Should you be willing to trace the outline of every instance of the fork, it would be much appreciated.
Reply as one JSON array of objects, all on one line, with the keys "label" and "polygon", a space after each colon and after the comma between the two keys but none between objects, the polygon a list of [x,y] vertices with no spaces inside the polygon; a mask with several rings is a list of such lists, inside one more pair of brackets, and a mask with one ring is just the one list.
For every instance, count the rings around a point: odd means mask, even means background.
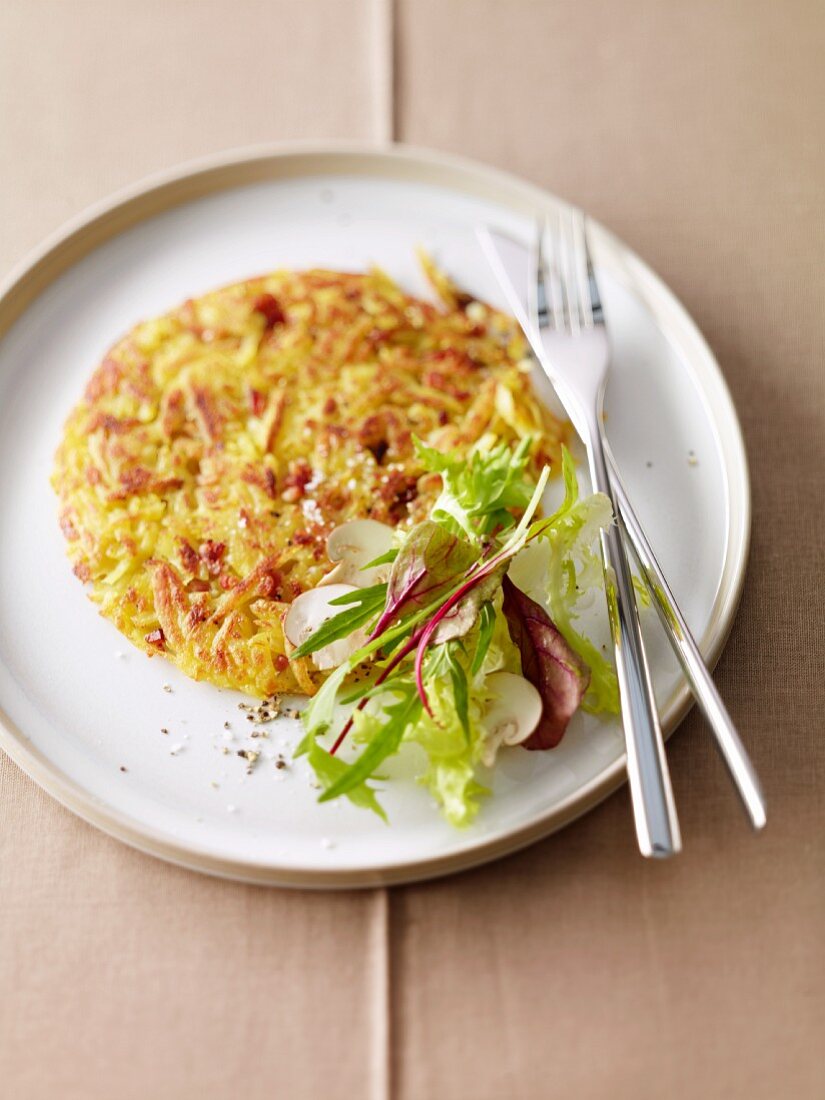
[{"label": "fork", "polygon": [[532,258],[535,270],[531,273],[529,310],[535,333],[553,368],[553,382],[586,447],[593,490],[608,496],[618,521],[601,532],[601,547],[609,618],[616,666],[627,755],[627,766],[638,844],[643,855],[664,858],[681,850],[680,832],[628,560],[626,556],[616,496],[609,471],[602,431],[603,403],[610,356],[602,306],[587,246],[584,218],[578,210],[560,211],[556,225],[547,224],[540,230]]}]

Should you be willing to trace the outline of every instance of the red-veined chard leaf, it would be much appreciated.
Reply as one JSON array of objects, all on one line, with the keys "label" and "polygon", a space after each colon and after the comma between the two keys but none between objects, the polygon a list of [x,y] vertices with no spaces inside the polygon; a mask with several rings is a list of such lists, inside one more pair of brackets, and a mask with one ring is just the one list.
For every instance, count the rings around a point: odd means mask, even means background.
[{"label": "red-veined chard leaf", "polygon": [[432,637],[432,641],[437,644],[462,637],[470,631],[478,619],[483,605],[487,604],[495,594],[500,586],[506,563],[479,579],[441,619]]},{"label": "red-veined chard leaf", "polygon": [[447,592],[457,579],[477,561],[477,551],[469,544],[433,521],[426,520],[411,530],[393,563],[388,583],[386,606],[373,632],[376,637],[401,615],[416,611],[434,601]]}]

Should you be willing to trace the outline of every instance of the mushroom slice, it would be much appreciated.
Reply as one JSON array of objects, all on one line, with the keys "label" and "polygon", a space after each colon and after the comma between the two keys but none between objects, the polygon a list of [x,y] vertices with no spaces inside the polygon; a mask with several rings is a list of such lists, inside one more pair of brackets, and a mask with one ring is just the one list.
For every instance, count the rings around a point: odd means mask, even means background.
[{"label": "mushroom slice", "polygon": [[[325,622],[346,608],[342,606],[332,606],[330,601],[356,590],[356,586],[349,584],[333,584],[320,588],[310,589],[296,597],[285,614],[283,625],[285,637],[290,644],[297,648]],[[310,655],[310,659],[318,670],[328,670],[338,667],[367,641],[366,630],[358,629],[342,639],[332,642]]]},{"label": "mushroom slice", "polygon": [[541,719],[543,708],[543,701],[537,689],[522,676],[504,671],[497,671],[487,677],[487,686],[495,696],[482,720],[486,734],[481,759],[486,766],[492,766],[500,745],[515,745],[523,743],[533,732]]},{"label": "mushroom slice", "polygon": [[372,519],[356,519],[345,523],[333,529],[327,540],[327,552],[331,562],[336,563],[334,569],[320,582],[321,586],[343,583],[365,588],[386,580],[392,567],[388,564],[363,570],[369,562],[386,553],[392,546],[394,532],[391,527]]}]

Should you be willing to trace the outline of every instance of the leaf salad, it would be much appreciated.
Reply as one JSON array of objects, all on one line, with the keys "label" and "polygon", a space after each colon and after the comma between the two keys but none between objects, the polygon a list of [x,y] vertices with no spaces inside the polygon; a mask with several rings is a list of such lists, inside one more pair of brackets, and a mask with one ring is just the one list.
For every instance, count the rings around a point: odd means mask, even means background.
[{"label": "leaf salad", "polygon": [[[483,778],[502,746],[520,744],[525,750],[548,750],[558,745],[579,706],[591,713],[618,713],[617,684],[612,664],[576,626],[578,610],[602,583],[601,565],[594,549],[600,530],[612,521],[610,502],[600,493],[581,498],[574,463],[566,448],[562,460],[565,499],[553,514],[542,518],[538,512],[551,470],[546,466],[536,482],[528,472],[529,438],[513,449],[501,444],[460,459],[416,442],[419,460],[442,479],[442,489],[428,516],[362,569],[387,579],[329,598],[322,621],[292,650],[291,659],[313,656],[344,642],[352,651],[331,672],[302,714],[305,733],[297,754],[306,756],[322,788],[321,802],[343,797],[384,817],[377,789],[386,761],[413,743],[423,751],[427,766],[420,777],[451,824],[462,827],[472,821],[487,790]],[[529,546],[534,546],[542,564],[540,602],[517,585],[509,573],[514,560]],[[350,763],[337,754],[347,740],[358,752]]]}]

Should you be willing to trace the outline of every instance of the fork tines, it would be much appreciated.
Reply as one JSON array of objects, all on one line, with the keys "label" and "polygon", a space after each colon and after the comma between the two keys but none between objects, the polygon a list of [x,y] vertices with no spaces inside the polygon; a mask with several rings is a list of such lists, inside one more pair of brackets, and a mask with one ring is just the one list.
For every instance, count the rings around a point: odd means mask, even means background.
[{"label": "fork tines", "polygon": [[537,225],[536,264],[536,315],[540,326],[573,333],[604,324],[603,310],[587,241],[587,229],[584,214],[576,208],[567,206]]}]

